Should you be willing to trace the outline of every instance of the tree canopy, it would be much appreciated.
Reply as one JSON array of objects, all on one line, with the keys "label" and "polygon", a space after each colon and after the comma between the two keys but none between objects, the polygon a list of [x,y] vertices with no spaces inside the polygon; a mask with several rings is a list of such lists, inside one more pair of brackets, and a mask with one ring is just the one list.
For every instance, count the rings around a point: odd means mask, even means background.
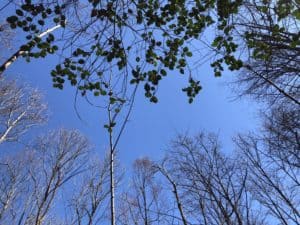
[{"label": "tree canopy", "polygon": [[[7,17],[7,21],[12,29],[19,29],[26,35],[26,40],[20,49],[26,53],[22,55],[28,59],[42,57],[59,51],[61,60],[51,72],[54,87],[62,89],[66,80],[79,89],[82,95],[86,95],[87,91],[91,91],[95,96],[109,96],[112,103],[120,100],[129,84],[144,84],[145,95],[152,102],[157,102],[156,92],[160,81],[174,70],[187,75],[189,84],[182,89],[192,101],[202,88],[191,64],[192,60],[201,61],[197,56],[193,57],[196,48],[201,43],[208,47],[205,53],[209,58],[215,76],[220,76],[226,65],[229,70],[237,70],[244,69],[248,76],[243,80],[247,80],[247,90],[269,90],[293,99],[299,104],[297,93],[300,88],[295,83],[295,77],[290,80],[292,86],[288,91],[280,85],[280,77],[299,72],[299,22],[300,18],[299,3],[292,1],[260,1],[254,0],[219,1],[215,0],[203,1],[199,0],[193,1],[177,0],[163,1],[153,0],[147,1],[133,0],[111,1],[90,0],[88,1],[70,0],[40,1],[27,0],[16,6],[15,14]],[[43,38],[37,36],[48,28],[59,24],[63,28],[60,32],[50,33]],[[204,43],[203,34],[207,31],[214,34],[211,41]],[[260,83],[255,88],[251,87],[251,82]],[[284,61],[281,56],[288,57]],[[113,80],[113,89],[110,81]]]}]

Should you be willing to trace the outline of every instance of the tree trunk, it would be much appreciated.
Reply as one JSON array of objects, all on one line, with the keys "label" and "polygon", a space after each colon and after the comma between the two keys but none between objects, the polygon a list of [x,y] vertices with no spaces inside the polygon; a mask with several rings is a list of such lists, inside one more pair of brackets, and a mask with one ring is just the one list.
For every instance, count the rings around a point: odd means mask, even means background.
[{"label": "tree trunk", "polygon": [[[17,60],[17,58],[21,56],[27,52],[25,51],[23,51],[20,49],[15,53],[3,63],[0,67],[0,77],[1,75],[11,64]],[[61,27],[61,25],[57,25],[47,30],[39,35],[37,36],[40,38],[41,38],[46,35]]]}]

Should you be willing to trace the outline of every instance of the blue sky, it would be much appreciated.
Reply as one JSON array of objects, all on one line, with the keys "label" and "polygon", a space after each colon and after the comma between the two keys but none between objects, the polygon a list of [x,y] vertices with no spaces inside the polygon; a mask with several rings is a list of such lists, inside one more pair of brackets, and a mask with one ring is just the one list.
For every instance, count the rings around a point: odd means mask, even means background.
[{"label": "blue sky", "polygon": [[[220,78],[215,78],[209,65],[204,65],[199,68],[197,78],[200,79],[203,89],[192,104],[188,104],[187,97],[181,90],[186,84],[187,76],[180,75],[176,73],[169,73],[167,77],[161,82],[158,93],[159,101],[157,104],[152,104],[144,97],[143,88],[140,87],[132,113],[129,122],[118,146],[120,160],[127,166],[137,157],[148,156],[152,158],[157,159],[163,156],[165,150],[170,140],[175,137],[177,133],[188,132],[193,135],[202,130],[218,133],[224,147],[228,152],[232,149],[231,138],[238,132],[243,132],[254,129],[258,126],[257,111],[257,104],[249,99],[245,98],[233,101],[234,95],[225,83],[231,81],[238,73],[227,72]],[[26,82],[42,91],[49,106],[50,118],[48,125],[43,128],[44,130],[51,129],[55,129],[61,127],[78,129],[89,138],[99,153],[104,153],[108,145],[108,136],[103,127],[106,116],[104,111],[98,108],[93,107],[86,103],[83,99],[79,99],[78,108],[80,114],[84,121],[80,121],[74,109],[75,88],[66,88],[62,91],[53,88],[50,73],[51,69],[57,64],[58,60],[55,56],[49,56],[45,59],[33,60],[30,64],[26,63],[24,59],[19,59],[6,71],[6,75],[18,78],[22,82]],[[101,102],[101,96],[95,100]],[[13,43],[18,45],[18,42]]]},{"label": "blue sky", "polygon": [[[180,89],[187,84],[183,81],[187,80],[182,75],[170,73],[165,80],[162,81],[158,92],[159,102],[156,104],[151,103],[144,97],[143,88],[140,87],[136,100],[129,122],[118,146],[119,154],[119,158],[124,166],[130,165],[133,160],[139,157],[148,156],[154,159],[158,159],[163,156],[164,152],[168,145],[169,141],[179,133],[186,132],[194,134],[202,130],[218,133],[225,150],[229,152],[233,147],[231,141],[232,136],[239,132],[243,132],[254,129],[258,126],[257,111],[257,105],[249,99],[245,98],[238,100],[233,100],[235,96],[226,84],[233,79],[236,73],[225,72],[221,78],[215,78],[209,66],[204,66],[200,67],[198,77],[201,81],[203,88],[199,95],[192,104],[188,104],[186,95]],[[26,82],[33,86],[41,90],[49,106],[50,114],[49,124],[43,128],[44,130],[57,128],[61,127],[78,129],[89,138],[96,149],[100,154],[104,153],[108,145],[108,136],[103,127],[106,118],[104,110],[88,105],[81,97],[78,102],[78,109],[83,121],[78,118],[74,109],[75,89],[68,87],[62,91],[52,88],[52,83],[50,74],[50,70],[56,65],[57,60],[53,55],[44,60],[34,60],[28,64],[22,59],[18,59],[7,71],[6,75],[16,77],[22,82]],[[101,96],[94,101],[102,101]]]}]

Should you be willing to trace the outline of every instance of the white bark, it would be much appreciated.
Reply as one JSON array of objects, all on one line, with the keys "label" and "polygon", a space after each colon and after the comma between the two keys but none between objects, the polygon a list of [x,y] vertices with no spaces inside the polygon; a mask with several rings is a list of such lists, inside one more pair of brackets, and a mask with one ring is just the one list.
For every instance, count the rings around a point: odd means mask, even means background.
[{"label": "white bark", "polygon": [[42,102],[40,93],[37,91],[27,87],[17,85],[15,81],[11,81],[6,79],[0,79],[0,144],[7,141],[16,141],[25,133],[32,127],[40,124],[45,122],[47,118],[46,105]]},{"label": "white bark", "polygon": [[[18,57],[22,56],[23,54],[27,53],[27,52],[20,49],[16,52],[9,58],[0,66],[0,77],[2,73],[14,62],[18,59]],[[53,27],[38,35],[39,38],[41,38],[57,29],[61,27],[61,25],[57,25]]]}]

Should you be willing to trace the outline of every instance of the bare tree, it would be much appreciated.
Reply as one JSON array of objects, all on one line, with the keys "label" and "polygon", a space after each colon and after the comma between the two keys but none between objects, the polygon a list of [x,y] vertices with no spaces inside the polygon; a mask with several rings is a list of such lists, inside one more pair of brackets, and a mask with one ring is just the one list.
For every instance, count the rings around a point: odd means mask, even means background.
[{"label": "bare tree", "polygon": [[[161,173],[166,179],[171,186],[173,194],[174,194],[175,202],[180,215],[179,220],[181,220],[183,225],[187,225],[189,224],[187,220],[186,215],[183,208],[181,197],[179,192],[179,188],[175,180],[170,176],[172,176],[171,174],[165,166],[165,161],[163,161],[162,165],[158,166],[157,165],[158,169]],[[178,218],[175,218],[174,214],[173,216],[173,220],[178,220]]]},{"label": "bare tree", "polygon": [[11,222],[7,218],[9,212],[13,214],[15,213],[13,209],[16,207],[17,203],[23,194],[24,194],[23,187],[25,187],[28,180],[27,174],[24,172],[24,168],[26,165],[25,158],[21,159],[19,155],[15,157],[6,157],[5,159],[1,159],[0,168],[0,173],[1,177],[0,182],[0,219],[1,223],[5,224]]},{"label": "bare tree", "polygon": [[26,132],[32,127],[44,123],[47,119],[47,113],[46,111],[47,107],[45,103],[43,103],[42,98],[40,92],[31,88],[23,86],[18,85],[16,81],[1,78],[0,81],[0,144],[6,141],[16,141]]},{"label": "bare tree", "polygon": [[168,215],[169,205],[166,196],[163,195],[165,191],[162,184],[160,179],[156,175],[158,170],[154,163],[145,157],[135,160],[133,167],[133,172],[132,177],[130,183],[129,190],[123,193],[122,198],[122,203],[119,210],[119,217],[120,224],[128,225],[131,224],[152,225],[157,224],[172,224],[168,219]]},{"label": "bare tree", "polygon": [[299,3],[292,1],[247,1],[243,6],[244,13],[237,16],[236,24],[239,29],[239,36],[245,41],[248,48],[249,57],[244,65],[244,71],[238,78],[239,87],[243,86],[243,93],[267,102],[267,107],[263,107],[262,120],[263,124],[260,133],[241,134],[235,139],[242,164],[247,166],[249,173],[247,183],[249,193],[261,206],[270,220],[283,224],[299,224],[299,195],[300,191],[299,184],[300,146],[299,101],[300,97],[299,68],[299,16],[295,15],[299,8]]},{"label": "bare tree", "polygon": [[77,177],[76,187],[74,188],[73,193],[74,193],[69,202],[69,206],[70,210],[66,217],[71,219],[67,220],[66,224],[79,225],[91,225],[98,224],[104,221],[108,208],[107,206],[109,201],[110,188],[109,161],[105,159],[103,163],[99,160],[90,160],[92,161],[88,167],[87,171],[81,174],[81,176]]},{"label": "bare tree", "polygon": [[272,108],[263,113],[263,127],[262,134],[259,135],[261,140],[262,140],[267,153],[271,155],[279,160],[283,163],[291,167],[295,167],[300,168],[300,113],[299,109],[292,104],[285,103]]},{"label": "bare tree", "polygon": [[12,44],[11,42],[13,38],[14,34],[14,32],[9,29],[9,25],[6,23],[0,23],[0,44],[1,48],[8,49],[12,47],[11,44]]},{"label": "bare tree", "polygon": [[[2,196],[9,196],[1,200],[6,206],[2,213],[1,224],[13,224],[25,225],[29,224],[40,225],[48,224],[58,218],[57,216],[51,216],[58,194],[66,183],[86,169],[85,165],[89,148],[87,140],[76,131],[58,130],[38,139],[33,147],[21,154],[19,160],[12,159],[4,164],[7,166],[1,168],[5,169],[3,173],[9,169],[11,171],[17,171],[16,174],[11,172],[9,178],[6,183],[1,183],[1,187],[4,186]],[[11,193],[15,193],[14,198],[10,197],[10,205],[7,200]]]},{"label": "bare tree", "polygon": [[241,225],[246,224],[265,224],[262,215],[258,218],[259,212],[252,206],[253,202],[247,192],[246,181],[248,178],[248,173],[247,168],[241,167],[237,160],[225,155],[220,149],[219,143],[215,135],[201,133],[195,137],[180,136],[173,142],[170,153],[166,158],[164,174],[169,182],[173,187],[174,196],[181,219],[181,224],[229,224],[237,224]]},{"label": "bare tree", "polygon": [[[291,152],[288,151],[284,153],[285,147],[279,151],[283,152],[279,154],[275,148],[275,154],[272,150],[273,142],[271,145],[259,136],[252,134],[248,135],[240,135],[236,140],[242,163],[247,166],[249,175],[247,181],[248,191],[263,208],[266,214],[269,215],[269,220],[276,221],[281,224],[300,224],[300,194],[300,182],[299,180],[300,170],[298,166],[290,162],[294,162],[294,154],[291,154],[292,161],[289,160],[281,155],[283,154],[287,155]],[[270,149],[265,147],[269,145]],[[280,144],[280,139],[277,140]]]}]

